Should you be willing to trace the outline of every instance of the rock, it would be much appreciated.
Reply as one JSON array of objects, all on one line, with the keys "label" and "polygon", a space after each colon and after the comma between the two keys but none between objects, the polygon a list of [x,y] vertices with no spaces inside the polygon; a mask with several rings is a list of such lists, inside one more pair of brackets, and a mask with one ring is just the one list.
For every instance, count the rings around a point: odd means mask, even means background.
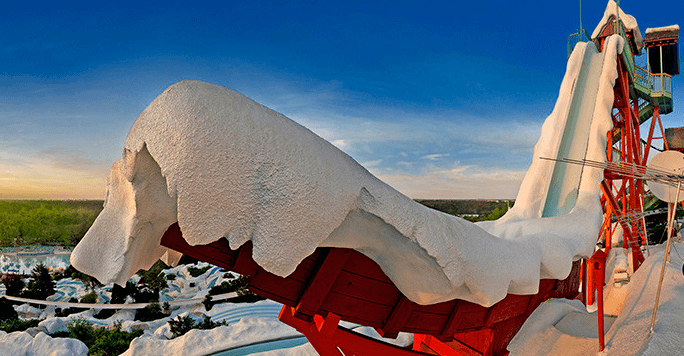
[{"label": "rock", "polygon": [[47,334],[52,334],[57,332],[68,331],[67,324],[63,318],[48,318],[38,323],[38,327],[45,329]]},{"label": "rock", "polygon": [[32,327],[25,330],[25,332],[29,334],[33,337],[34,337],[40,333],[42,332],[45,333],[49,333],[45,328],[41,326],[36,326],[38,327]]}]

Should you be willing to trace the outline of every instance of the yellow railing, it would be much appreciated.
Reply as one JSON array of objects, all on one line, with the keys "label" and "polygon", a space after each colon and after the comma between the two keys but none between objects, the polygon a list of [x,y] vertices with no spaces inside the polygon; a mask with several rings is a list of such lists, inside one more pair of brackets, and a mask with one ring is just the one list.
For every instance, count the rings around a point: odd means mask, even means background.
[{"label": "yellow railing", "polygon": [[640,85],[649,89],[653,93],[660,95],[664,94],[670,96],[672,95],[672,76],[666,73],[656,74],[650,73],[646,70],[638,66],[635,66],[634,77],[635,82]]},{"label": "yellow railing", "polygon": [[665,92],[671,95],[672,91],[672,76],[666,73],[660,74],[652,74],[652,85],[651,90],[655,92]]},{"label": "yellow railing", "polygon": [[652,89],[651,80],[652,82],[651,74],[647,71],[639,66],[635,66],[635,81],[639,84],[649,89]]}]

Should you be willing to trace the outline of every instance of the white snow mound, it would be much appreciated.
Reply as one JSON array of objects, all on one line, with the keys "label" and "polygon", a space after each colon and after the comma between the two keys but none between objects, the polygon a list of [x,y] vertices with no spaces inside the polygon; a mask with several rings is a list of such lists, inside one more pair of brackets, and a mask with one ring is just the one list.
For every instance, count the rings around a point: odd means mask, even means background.
[{"label": "white snow mound", "polygon": [[[568,216],[545,218],[518,209],[509,216],[510,226],[501,223],[487,227],[490,232],[468,221],[424,207],[380,181],[342,151],[295,122],[230,89],[198,81],[182,81],[169,87],[144,110],[132,127],[126,141],[122,158],[113,165],[108,181],[105,208],[72,255],[71,263],[78,269],[98,278],[102,282],[124,284],[139,268],[148,268],[162,256],[172,261],[180,257],[158,244],[167,227],[177,221],[189,245],[208,244],[225,236],[234,250],[251,239],[254,259],[265,270],[284,277],[318,247],[353,248],[374,260],[408,298],[423,305],[458,298],[489,306],[504,298],[507,293],[536,294],[540,278],[566,279],[574,259],[591,255],[601,221],[598,184],[602,171],[586,169],[575,208]],[[612,87],[617,76],[614,57],[623,44],[617,36],[608,41],[595,113],[588,145],[594,156],[605,150],[606,132],[611,129]],[[524,181],[533,180],[545,171],[537,167],[540,145],[558,145],[558,123],[563,114],[550,115],[535,151],[535,160]],[[574,77],[584,52],[578,51],[570,60],[558,101],[567,104]],[[533,184],[523,182],[524,194],[535,194]],[[551,132],[554,139],[543,138]]]}]

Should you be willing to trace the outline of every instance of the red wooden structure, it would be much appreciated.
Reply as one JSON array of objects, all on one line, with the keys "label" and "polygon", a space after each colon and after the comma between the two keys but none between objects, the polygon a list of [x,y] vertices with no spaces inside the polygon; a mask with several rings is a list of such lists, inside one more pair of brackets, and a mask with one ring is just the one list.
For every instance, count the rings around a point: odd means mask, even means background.
[{"label": "red wooden structure", "polygon": [[[356,355],[410,355],[416,352],[389,345],[352,332],[336,325],[341,320],[373,327],[384,337],[395,338],[399,332],[416,333],[414,349],[424,353],[446,355],[502,355],[507,353],[505,348],[527,318],[538,305],[549,298],[575,298],[579,286],[579,262],[575,263],[571,275],[565,280],[542,280],[537,295],[509,295],[503,300],[488,308],[462,300],[453,300],[431,305],[419,305],[407,299],[388,278],[374,261],[355,250],[335,248],[319,248],[299,264],[295,271],[285,278],[271,274],[256,264],[252,258],[252,246],[250,241],[236,250],[231,250],[227,241],[222,239],[207,245],[190,246],[184,240],[178,225],[174,224],[165,232],[160,244],[187,255],[250,277],[249,289],[254,293],[284,304],[280,319],[303,333],[321,355],[341,355],[335,349],[351,351]],[[448,349],[453,353],[444,353]]]}]

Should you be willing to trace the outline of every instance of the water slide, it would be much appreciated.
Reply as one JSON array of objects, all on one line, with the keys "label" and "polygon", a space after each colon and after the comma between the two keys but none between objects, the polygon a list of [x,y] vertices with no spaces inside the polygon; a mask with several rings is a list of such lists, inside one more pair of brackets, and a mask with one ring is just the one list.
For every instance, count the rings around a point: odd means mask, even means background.
[{"label": "water slide", "polygon": [[[613,57],[610,61],[605,61],[605,53],[596,51],[595,45],[589,43],[584,43],[577,47],[578,55],[581,59],[579,70],[573,72],[574,76],[570,94],[569,105],[556,155],[548,158],[561,159],[567,158],[580,160],[586,158],[589,136],[589,128],[591,127],[595,109],[601,74],[605,66],[613,67],[617,64]],[[542,214],[543,217],[557,216],[569,213],[575,205],[582,174],[583,166],[557,162],[554,166],[548,189]],[[559,97],[558,101],[565,100]]]},{"label": "water slide", "polygon": [[536,219],[534,224],[543,229],[550,228],[548,223],[571,219],[577,221],[591,222],[592,228],[596,230],[593,239],[595,239],[599,228],[596,221],[579,218],[580,212],[586,209],[592,209],[597,217],[603,214],[597,210],[600,193],[600,182],[604,178],[600,169],[546,160],[542,158],[606,161],[606,133],[612,129],[613,87],[617,76],[617,56],[625,45],[621,37],[613,36],[607,39],[604,52],[598,52],[593,43],[578,43],[568,61],[566,71],[554,109],[543,124],[541,136],[534,149],[532,163],[523,180],[513,209],[496,222],[484,222],[479,225],[491,233],[506,238],[519,234],[518,230],[527,228],[531,219]]}]

